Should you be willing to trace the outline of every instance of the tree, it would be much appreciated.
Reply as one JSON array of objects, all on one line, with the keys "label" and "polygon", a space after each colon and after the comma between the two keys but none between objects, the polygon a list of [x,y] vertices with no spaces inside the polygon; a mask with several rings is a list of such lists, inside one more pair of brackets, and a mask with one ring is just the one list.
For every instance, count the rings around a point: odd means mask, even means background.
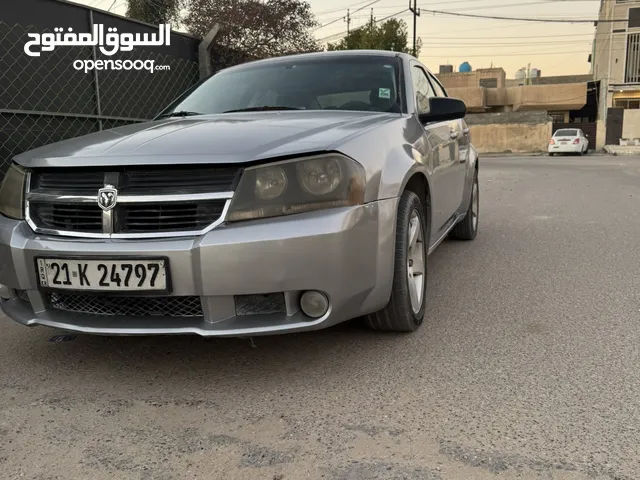
[{"label": "tree", "polygon": [[152,24],[157,25],[168,23],[178,24],[180,17],[180,11],[184,0],[128,0],[126,16],[132,18]]},{"label": "tree", "polygon": [[[348,36],[335,43],[329,43],[326,50],[369,49],[386,50],[407,53],[412,53],[412,46],[409,45],[409,37],[407,24],[404,20],[392,18],[379,24],[375,19],[371,19],[367,24],[350,32]],[[416,56],[418,56],[421,48],[422,42],[418,39],[416,47]]]},{"label": "tree", "polygon": [[309,5],[305,0],[189,0],[188,11],[183,23],[191,33],[198,36],[205,36],[215,23],[220,24],[221,28],[215,43],[229,50],[240,53],[246,57],[258,59],[304,52],[317,51],[321,49],[309,31],[318,24]]}]

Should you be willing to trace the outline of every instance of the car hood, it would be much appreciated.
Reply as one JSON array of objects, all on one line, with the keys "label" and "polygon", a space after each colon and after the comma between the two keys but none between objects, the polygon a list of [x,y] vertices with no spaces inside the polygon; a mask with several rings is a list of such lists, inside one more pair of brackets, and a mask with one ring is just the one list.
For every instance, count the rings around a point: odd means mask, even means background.
[{"label": "car hood", "polygon": [[93,166],[162,165],[181,163],[232,163],[249,162],[269,158],[335,149],[337,144],[345,138],[386,122],[399,118],[398,114],[364,112],[324,111],[281,111],[277,112],[259,112],[235,113],[164,119],[116,128],[66,140],[29,151],[14,157],[17,163],[27,168],[48,167]]}]

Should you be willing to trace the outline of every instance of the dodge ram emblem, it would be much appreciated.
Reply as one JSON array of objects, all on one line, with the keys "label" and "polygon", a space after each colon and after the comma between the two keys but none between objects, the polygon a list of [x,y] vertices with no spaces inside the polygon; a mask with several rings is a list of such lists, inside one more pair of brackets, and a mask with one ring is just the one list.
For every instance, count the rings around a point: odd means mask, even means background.
[{"label": "dodge ram emblem", "polygon": [[116,188],[109,186],[100,189],[98,193],[98,204],[103,211],[108,211],[112,210],[115,206],[117,202],[117,196],[118,192]]}]

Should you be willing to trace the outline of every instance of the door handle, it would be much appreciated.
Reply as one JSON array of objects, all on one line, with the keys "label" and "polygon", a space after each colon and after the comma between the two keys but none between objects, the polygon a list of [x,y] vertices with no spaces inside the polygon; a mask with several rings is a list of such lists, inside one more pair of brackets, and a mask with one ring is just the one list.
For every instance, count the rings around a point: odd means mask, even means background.
[{"label": "door handle", "polygon": [[450,133],[450,138],[455,140],[456,139],[457,139],[459,135],[458,131],[454,130],[451,130]]},{"label": "door handle", "polygon": [[468,128],[464,128],[463,131],[463,135],[468,136],[470,131],[470,129]]}]

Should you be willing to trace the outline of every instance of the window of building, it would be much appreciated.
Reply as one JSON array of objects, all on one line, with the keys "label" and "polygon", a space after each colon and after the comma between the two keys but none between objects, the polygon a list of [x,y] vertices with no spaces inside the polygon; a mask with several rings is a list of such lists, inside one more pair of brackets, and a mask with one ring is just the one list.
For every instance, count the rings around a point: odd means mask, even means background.
[{"label": "window of building", "polygon": [[625,83],[640,83],[640,33],[635,33],[633,34],[628,34],[627,39],[626,61],[625,68]]},{"label": "window of building", "polygon": [[614,99],[614,107],[628,109],[639,109],[640,107],[640,99],[631,99],[618,98]]},{"label": "window of building", "polygon": [[548,112],[549,116],[551,116],[554,123],[564,123],[565,119],[565,113],[563,112]]},{"label": "window of building", "polygon": [[628,23],[628,27],[631,28],[636,28],[640,27],[640,8],[630,8],[629,10]]},{"label": "window of building", "polygon": [[497,88],[497,78],[484,78],[479,80],[479,85],[480,87],[491,88]]}]

